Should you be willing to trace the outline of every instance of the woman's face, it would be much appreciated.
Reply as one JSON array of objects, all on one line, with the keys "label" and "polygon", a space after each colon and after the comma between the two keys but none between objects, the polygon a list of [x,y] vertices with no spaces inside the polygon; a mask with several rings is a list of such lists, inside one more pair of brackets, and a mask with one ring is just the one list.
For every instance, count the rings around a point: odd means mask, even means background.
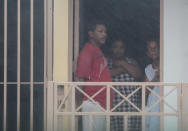
[{"label": "woman's face", "polygon": [[123,58],[125,53],[125,44],[121,41],[116,41],[113,43],[112,44],[111,48],[113,57],[118,59],[119,58]]},{"label": "woman's face", "polygon": [[147,49],[147,53],[148,57],[152,59],[153,60],[157,60],[159,57],[159,48],[156,42],[150,42],[148,45]]}]

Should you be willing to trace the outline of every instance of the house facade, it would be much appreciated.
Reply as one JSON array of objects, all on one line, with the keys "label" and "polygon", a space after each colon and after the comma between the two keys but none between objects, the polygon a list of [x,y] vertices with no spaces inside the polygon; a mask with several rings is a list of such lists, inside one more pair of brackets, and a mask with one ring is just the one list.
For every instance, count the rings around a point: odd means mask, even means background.
[{"label": "house facade", "polygon": [[[0,114],[1,120],[0,125],[0,130],[5,131],[19,130],[38,131],[59,131],[80,130],[79,123],[80,118],[78,117],[83,115],[75,105],[75,90],[79,90],[78,86],[88,84],[86,83],[79,83],[73,82],[75,69],[80,48],[80,22],[82,17],[80,14],[82,5],[80,4],[83,0],[19,0],[13,2],[10,0],[5,0],[0,2],[1,8],[0,16],[1,20],[0,26],[1,48],[1,59],[0,87],[1,99]],[[188,119],[188,105],[186,101],[188,93],[188,87],[187,83],[188,79],[188,63],[187,59],[188,53],[187,37],[188,31],[188,2],[185,0],[161,0],[157,2],[160,4],[159,14],[160,12],[160,32],[160,71],[161,77],[159,83],[153,83],[154,85],[161,86],[160,102],[161,106],[161,112],[155,115],[160,115],[161,130],[168,131],[186,131]],[[115,85],[121,84],[128,85],[134,84],[140,86],[142,91],[142,107],[139,112],[129,115],[138,115],[142,116],[142,130],[145,130],[145,116],[148,115],[144,107],[145,92],[148,86],[153,84],[152,83],[138,82],[132,83],[115,83]],[[91,83],[95,85],[105,85],[107,91],[113,87],[114,83]],[[105,116],[116,115],[108,107],[104,112]],[[110,117],[107,117],[107,127],[109,127]],[[92,121],[92,114],[84,114],[89,115]],[[128,114],[124,113],[125,119]]]}]

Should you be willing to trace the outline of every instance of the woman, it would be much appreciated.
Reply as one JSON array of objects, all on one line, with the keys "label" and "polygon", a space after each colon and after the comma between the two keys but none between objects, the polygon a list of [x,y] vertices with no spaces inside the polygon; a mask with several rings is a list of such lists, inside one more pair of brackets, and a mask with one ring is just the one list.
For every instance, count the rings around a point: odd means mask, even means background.
[{"label": "woman", "polygon": [[[108,61],[109,68],[111,73],[113,83],[114,82],[134,82],[139,79],[140,79],[141,75],[142,75],[141,70],[136,61],[130,58],[126,57],[125,58],[126,44],[121,40],[116,40],[112,42],[111,47],[111,55]],[[124,120],[122,116],[113,116],[111,119],[111,130],[114,131],[123,131],[124,129]],[[141,121],[140,117],[134,116],[130,116],[132,117],[128,117],[128,131],[139,131],[141,127]],[[113,111],[118,112],[137,112],[137,108],[136,110],[132,105],[125,101]],[[115,87],[122,95],[127,96],[133,92],[133,91],[139,87],[135,86],[115,86]],[[133,95],[128,99],[138,107],[140,107],[141,103],[141,95],[139,90],[138,92]],[[113,107],[120,103],[123,99],[118,93],[114,91]]]},{"label": "woman", "polygon": [[[159,82],[160,75],[159,74],[160,70],[159,69],[159,48],[157,42],[153,41],[149,41],[147,44],[147,56],[151,59],[152,63],[152,64],[147,65],[145,69],[145,81],[148,82]],[[146,131],[159,131],[160,129],[160,117],[158,116],[149,116],[147,117],[146,118]],[[158,101],[158,97],[156,96],[152,93],[147,93],[148,97],[147,102],[146,109],[149,109],[152,105]],[[160,110],[160,106],[161,105],[157,104],[149,111],[152,112],[159,112]],[[152,86],[154,87],[150,87],[153,91],[159,95],[160,95],[160,87],[158,86]]]}]

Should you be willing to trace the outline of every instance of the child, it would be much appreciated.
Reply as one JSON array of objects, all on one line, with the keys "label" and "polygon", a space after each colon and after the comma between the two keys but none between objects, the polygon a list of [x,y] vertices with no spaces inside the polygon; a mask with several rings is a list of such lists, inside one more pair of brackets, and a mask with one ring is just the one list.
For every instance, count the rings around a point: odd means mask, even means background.
[{"label": "child", "polygon": [[[147,56],[152,60],[152,64],[147,65],[145,69],[145,81],[148,82],[159,82],[160,75],[159,74],[159,48],[157,42],[153,41],[149,41],[147,44]],[[160,129],[160,117],[158,116],[149,116],[147,117],[146,118],[146,131],[159,131]],[[155,103],[157,102],[158,98],[157,96],[156,96],[152,93],[151,92],[148,96],[146,109],[147,109]],[[157,104],[149,111],[152,112],[160,112],[160,106],[161,105]],[[158,86],[153,86],[155,87],[150,87],[153,91],[159,95],[160,95],[160,87]]]},{"label": "child", "polygon": [[[107,64],[107,62],[100,48],[102,46],[101,45],[105,44],[107,36],[106,30],[106,26],[104,24],[99,22],[96,22],[90,25],[88,30],[89,40],[85,45],[83,49],[80,53],[78,60],[77,68],[77,72],[76,75],[79,80],[87,82],[111,82],[111,78],[109,70]],[[95,104],[91,101],[85,96],[84,95],[83,102],[84,104],[82,108],[82,112],[102,112],[101,108],[98,106],[102,106],[105,110],[106,106],[106,90],[104,90],[96,96],[95,95],[94,99],[99,105]],[[106,129],[106,120],[105,116],[93,116],[93,121],[92,125],[93,131],[105,131]],[[104,86],[85,86],[84,88],[84,92],[88,94],[90,97],[92,96]],[[88,131],[90,130],[89,125],[89,120],[88,116],[84,116],[82,117],[83,123],[83,131]],[[112,98],[112,91],[111,93],[111,100]]]}]

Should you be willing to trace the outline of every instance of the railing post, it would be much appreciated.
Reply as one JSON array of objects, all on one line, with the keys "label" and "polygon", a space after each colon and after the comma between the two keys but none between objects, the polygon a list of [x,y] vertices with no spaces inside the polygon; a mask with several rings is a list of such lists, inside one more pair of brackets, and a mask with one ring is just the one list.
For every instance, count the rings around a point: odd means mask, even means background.
[{"label": "railing post", "polygon": [[182,131],[182,123],[183,125],[182,116],[182,89],[183,87],[181,82],[179,85],[178,83],[177,92],[177,99],[178,113],[178,131]]},{"label": "railing post", "polygon": [[75,85],[71,85],[72,91],[72,131],[75,131]]},{"label": "railing post", "polygon": [[128,116],[124,116],[124,131],[128,131]]},{"label": "railing post", "polygon": [[93,125],[92,127],[93,123],[92,125],[93,121],[93,115],[89,115],[89,125],[90,131],[94,130],[93,129]]},{"label": "railing post", "polygon": [[[162,115],[160,115],[160,131],[163,131],[164,129],[164,116]],[[160,112],[164,112],[164,100],[161,100],[160,105]],[[162,86],[160,86],[160,97],[164,96],[164,85]]]},{"label": "railing post", "polygon": [[106,123],[107,121],[106,127],[106,131],[110,131],[110,96],[111,92],[110,94],[111,85],[107,85],[106,89],[107,87],[106,92],[106,104],[107,102],[106,112],[107,116],[106,114]]},{"label": "railing post", "polygon": [[46,89],[47,87],[47,115],[46,113],[47,117],[47,131],[54,131],[54,114],[55,116],[54,111],[54,105],[55,107],[54,102],[55,102],[54,99],[54,91],[53,82],[48,82],[47,85]]},{"label": "railing post", "polygon": [[145,113],[146,115],[145,110],[145,96],[146,86],[144,83],[142,86],[142,131],[145,131],[145,124],[146,126],[145,121],[145,116],[146,118]]},{"label": "railing post", "polygon": [[180,98],[181,104],[181,110],[180,108],[181,112],[181,119],[179,123],[177,124],[181,124],[181,130],[183,131],[187,131],[188,127],[188,123],[187,125],[188,121],[188,105],[187,101],[188,95],[188,83],[182,83],[181,86],[181,98],[180,96],[181,100]]}]

